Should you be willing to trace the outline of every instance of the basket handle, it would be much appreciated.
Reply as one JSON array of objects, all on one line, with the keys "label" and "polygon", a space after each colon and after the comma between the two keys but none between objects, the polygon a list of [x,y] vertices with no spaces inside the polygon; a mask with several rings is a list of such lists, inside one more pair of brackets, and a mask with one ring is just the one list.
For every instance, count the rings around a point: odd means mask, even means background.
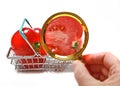
[{"label": "basket handle", "polygon": [[20,34],[24,39],[25,40],[27,40],[27,38],[23,32],[22,31],[23,27],[26,21],[28,25],[32,28],[31,24],[29,22],[25,17],[24,19],[21,26],[19,30]]},{"label": "basket handle", "polygon": [[22,30],[25,23],[26,21],[28,25],[32,28],[31,24],[29,22],[25,17],[19,30],[19,32],[20,34],[30,47],[33,51],[35,54],[36,55],[38,56],[38,54],[34,49],[30,43],[25,35]]}]

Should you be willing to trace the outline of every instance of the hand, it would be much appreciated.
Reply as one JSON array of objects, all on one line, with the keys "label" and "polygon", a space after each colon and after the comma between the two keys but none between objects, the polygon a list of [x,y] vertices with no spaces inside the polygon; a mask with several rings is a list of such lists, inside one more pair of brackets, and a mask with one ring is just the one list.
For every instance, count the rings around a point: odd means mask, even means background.
[{"label": "hand", "polygon": [[78,61],[74,61],[73,64],[73,68],[76,80],[77,80],[79,86],[120,86],[120,62],[115,56],[110,53],[104,52],[106,53],[101,53],[91,54],[85,55],[81,58],[83,58],[82,62],[77,60]]}]

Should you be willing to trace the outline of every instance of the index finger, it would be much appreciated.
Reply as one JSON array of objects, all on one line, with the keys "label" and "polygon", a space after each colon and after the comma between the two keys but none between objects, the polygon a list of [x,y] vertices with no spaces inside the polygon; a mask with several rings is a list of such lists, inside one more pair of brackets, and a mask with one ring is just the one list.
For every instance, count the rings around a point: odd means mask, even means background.
[{"label": "index finger", "polygon": [[110,68],[112,65],[120,63],[118,62],[120,61],[116,58],[118,57],[116,57],[110,53],[106,52],[102,52],[100,53],[90,54],[84,55],[82,56],[83,60],[84,63],[87,64],[103,64],[105,67]]}]

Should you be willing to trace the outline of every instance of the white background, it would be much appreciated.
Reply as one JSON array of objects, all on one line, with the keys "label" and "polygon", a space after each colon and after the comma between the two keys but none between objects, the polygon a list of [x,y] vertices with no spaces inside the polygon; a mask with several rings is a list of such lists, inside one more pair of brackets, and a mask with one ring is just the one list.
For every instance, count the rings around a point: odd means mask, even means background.
[{"label": "white background", "polygon": [[19,73],[15,71],[14,66],[10,64],[10,60],[6,58],[6,55],[10,46],[11,36],[12,38],[13,33],[17,31],[19,28],[22,22],[23,18],[27,17],[33,27],[42,27],[43,24],[48,17],[57,12],[64,11],[68,11],[73,12],[81,16],[86,23],[88,27],[90,34],[89,44],[88,45],[84,53],[84,54],[91,53],[102,52],[106,51],[111,52],[117,56],[119,59],[120,57],[120,0],[0,0],[0,86],[77,86],[77,84],[74,78],[74,74],[72,72],[70,73]]}]

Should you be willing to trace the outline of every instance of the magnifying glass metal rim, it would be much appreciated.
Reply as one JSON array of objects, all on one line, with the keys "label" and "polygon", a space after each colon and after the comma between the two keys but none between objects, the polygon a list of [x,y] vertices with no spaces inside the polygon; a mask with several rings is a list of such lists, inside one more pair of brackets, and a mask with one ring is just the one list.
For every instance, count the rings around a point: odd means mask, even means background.
[{"label": "magnifying glass metal rim", "polygon": [[[41,44],[45,51],[53,58],[60,60],[65,60],[63,61],[70,60],[77,60],[81,59],[82,54],[86,47],[88,43],[89,36],[89,32],[87,27],[85,23],[81,17],[74,13],[70,12],[59,12],[55,14],[54,14],[47,19],[43,25],[42,29],[41,38]],[[66,16],[71,17],[75,19],[82,25],[84,34],[85,36],[84,35],[85,39],[84,37],[84,42],[82,46],[78,51],[79,52],[77,52],[73,54],[71,54],[67,56],[63,56],[56,54],[53,53],[48,47],[45,40],[45,35],[47,27],[50,23],[50,22],[56,18],[61,17],[62,16]]]}]

